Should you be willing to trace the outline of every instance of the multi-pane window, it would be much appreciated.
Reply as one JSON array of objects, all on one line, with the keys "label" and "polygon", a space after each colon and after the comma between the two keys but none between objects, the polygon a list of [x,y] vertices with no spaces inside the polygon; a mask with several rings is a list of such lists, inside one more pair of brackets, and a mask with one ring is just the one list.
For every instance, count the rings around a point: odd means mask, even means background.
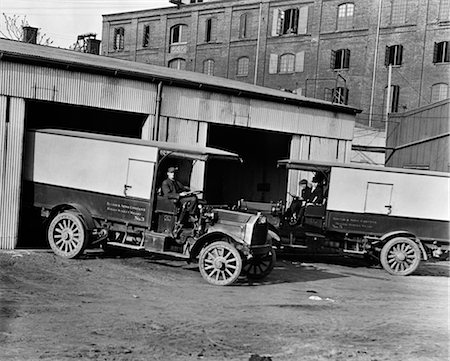
[{"label": "multi-pane window", "polygon": [[248,17],[246,13],[242,14],[241,14],[240,18],[239,27],[239,38],[241,38],[242,39],[247,37],[247,19]]},{"label": "multi-pane window", "polygon": [[432,85],[431,92],[431,103],[437,102],[448,98],[449,96],[449,91],[448,93],[449,88],[448,84],[444,83],[439,83]]},{"label": "multi-pane window", "polygon": [[346,3],[338,6],[337,21],[337,30],[348,30],[353,28],[354,8],[354,4],[352,3]]},{"label": "multi-pane window", "polygon": [[149,46],[150,40],[150,27],[149,25],[145,25],[143,31],[143,40],[142,45],[144,48]]},{"label": "multi-pane window", "polygon": [[335,103],[339,104],[343,104],[347,105],[348,103],[348,96],[349,92],[348,88],[342,87],[337,87],[333,89],[332,90],[332,102]]},{"label": "multi-pane window", "polygon": [[214,60],[210,59],[203,61],[203,73],[209,75],[214,75],[214,67],[215,63]]},{"label": "multi-pane window", "polygon": [[390,46],[386,46],[385,57],[385,65],[387,66],[391,65],[396,66],[400,66],[402,63],[403,50],[403,46],[401,45],[394,45]]},{"label": "multi-pane window", "polygon": [[186,68],[186,62],[185,60],[180,58],[177,58],[170,61],[169,60],[168,67],[170,68],[180,70],[185,70]]},{"label": "multi-pane window", "polygon": [[123,50],[124,48],[124,41],[125,31],[123,27],[119,27],[114,29],[114,50]]},{"label": "multi-pane window", "polygon": [[304,71],[304,64],[305,52],[301,51],[295,54],[283,54],[279,58],[277,54],[270,54],[269,63],[269,74],[283,73],[302,72]]},{"label": "multi-pane window", "polygon": [[237,75],[240,76],[247,76],[249,71],[249,58],[247,57],[242,57],[238,59],[237,64]]},{"label": "multi-pane window", "polygon": [[294,54],[284,54],[280,56],[280,65],[279,72],[282,73],[289,73],[294,72],[295,58]]},{"label": "multi-pane window", "polygon": [[338,49],[340,50],[332,51],[331,54],[331,68],[336,70],[341,69],[347,69],[349,68],[350,56],[350,50],[348,49]]},{"label": "multi-pane window", "polygon": [[406,23],[406,19],[408,0],[392,0],[391,11],[391,23],[394,24],[404,24]]},{"label": "multi-pane window", "polygon": [[187,26],[182,24],[177,24],[170,29],[170,53],[186,53],[187,51]]},{"label": "multi-pane window", "polygon": [[450,0],[440,0],[439,15],[439,20],[442,21],[450,21]]},{"label": "multi-pane window", "polygon": [[434,44],[433,63],[441,63],[450,62],[450,60],[449,41],[445,41],[437,43]]},{"label": "multi-pane window", "polygon": [[308,6],[303,6],[301,7],[292,8],[286,9],[273,9],[273,16],[272,29],[271,36],[290,34],[307,34],[308,10]]}]

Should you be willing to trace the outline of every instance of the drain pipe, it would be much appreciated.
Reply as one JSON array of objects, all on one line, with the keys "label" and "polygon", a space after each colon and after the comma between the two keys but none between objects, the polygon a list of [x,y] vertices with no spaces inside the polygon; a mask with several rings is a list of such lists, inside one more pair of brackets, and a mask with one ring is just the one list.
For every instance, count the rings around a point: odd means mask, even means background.
[{"label": "drain pipe", "polygon": [[257,85],[258,70],[259,64],[259,54],[260,42],[261,30],[262,10],[262,2],[260,2],[259,11],[258,31],[256,48],[255,65],[254,81],[254,85]]},{"label": "drain pipe", "polygon": [[372,85],[370,102],[369,117],[368,126],[370,127],[372,126],[373,110],[374,97],[375,89],[376,72],[377,64],[378,51],[379,39],[381,22],[382,0],[379,0],[378,17],[376,36],[375,46],[374,59],[373,71],[372,80]]},{"label": "drain pipe", "polygon": [[162,91],[162,85],[163,85],[162,81],[160,81],[157,86],[156,102],[155,109],[155,116],[154,125],[153,129],[152,140],[159,140],[159,135],[160,121],[161,111]]}]

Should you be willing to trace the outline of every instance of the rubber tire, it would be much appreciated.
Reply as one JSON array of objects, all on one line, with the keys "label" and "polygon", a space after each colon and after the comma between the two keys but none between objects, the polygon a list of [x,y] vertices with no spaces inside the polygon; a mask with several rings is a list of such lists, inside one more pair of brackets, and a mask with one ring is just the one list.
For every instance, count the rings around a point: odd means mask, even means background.
[{"label": "rubber tire", "polygon": [[[64,211],[56,215],[51,221],[47,230],[47,238],[50,246],[56,255],[70,259],[82,255],[87,245],[88,240],[86,228],[79,214],[73,211],[69,210],[68,211]],[[65,230],[69,230],[69,240],[65,241],[65,240],[58,239],[57,229],[64,231]],[[70,224],[70,228],[66,226]]]},{"label": "rubber tire", "polygon": [[[199,267],[202,277],[209,283],[214,285],[227,286],[233,284],[238,278],[242,270],[242,258],[238,250],[230,243],[223,241],[216,241],[209,244],[202,249],[199,256]],[[224,256],[231,255],[229,260],[233,262],[225,262],[225,266],[231,266],[226,269],[232,274],[226,274],[225,271],[220,270],[211,264],[220,257]],[[221,250],[223,251],[222,255],[215,256],[213,253],[214,250]],[[220,275],[222,275],[222,279],[220,279]],[[212,260],[210,256],[213,256]]]},{"label": "rubber tire", "polygon": [[[389,273],[393,275],[400,276],[404,276],[408,275],[412,273],[416,270],[419,265],[421,257],[421,253],[419,248],[417,244],[412,240],[408,238],[402,237],[396,237],[387,242],[383,247],[380,254],[380,261],[383,268]],[[393,256],[392,251],[395,245],[400,252],[398,245],[402,245],[400,244],[404,244],[409,254],[408,258],[409,258],[413,261],[407,265],[409,266],[401,270],[395,270],[395,266],[391,266],[388,256]],[[391,257],[392,265],[403,265],[408,262],[396,261]],[[406,251],[402,251],[402,254],[406,256]]]},{"label": "rubber tire", "polygon": [[[269,275],[272,271],[275,265],[276,261],[276,252],[272,248],[271,252],[262,257],[254,257],[250,260],[246,262],[243,268],[243,273],[248,279],[253,280],[258,280],[263,279]],[[259,267],[259,274],[258,272]],[[254,270],[254,272],[251,271]]]}]

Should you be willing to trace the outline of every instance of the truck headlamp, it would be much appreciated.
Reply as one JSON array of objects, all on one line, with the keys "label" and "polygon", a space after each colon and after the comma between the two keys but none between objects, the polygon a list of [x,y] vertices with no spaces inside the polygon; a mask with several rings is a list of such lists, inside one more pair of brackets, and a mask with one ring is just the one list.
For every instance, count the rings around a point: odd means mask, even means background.
[{"label": "truck headlamp", "polygon": [[264,224],[267,223],[267,218],[265,216],[261,216],[258,218],[258,222],[256,223],[260,224]]}]

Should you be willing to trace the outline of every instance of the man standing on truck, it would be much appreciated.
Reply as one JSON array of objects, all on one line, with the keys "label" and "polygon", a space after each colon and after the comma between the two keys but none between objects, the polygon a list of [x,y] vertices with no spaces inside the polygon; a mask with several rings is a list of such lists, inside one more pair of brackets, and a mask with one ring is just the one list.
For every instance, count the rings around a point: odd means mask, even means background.
[{"label": "man standing on truck", "polygon": [[194,223],[197,219],[196,215],[196,211],[198,203],[198,199],[196,195],[189,195],[190,188],[184,185],[176,179],[175,175],[177,168],[173,167],[169,167],[167,171],[167,177],[162,183],[161,189],[162,195],[180,204],[181,208],[181,212],[179,216],[178,224],[176,228],[179,228],[181,224],[185,223],[185,219],[188,214],[189,216],[189,222]]}]

